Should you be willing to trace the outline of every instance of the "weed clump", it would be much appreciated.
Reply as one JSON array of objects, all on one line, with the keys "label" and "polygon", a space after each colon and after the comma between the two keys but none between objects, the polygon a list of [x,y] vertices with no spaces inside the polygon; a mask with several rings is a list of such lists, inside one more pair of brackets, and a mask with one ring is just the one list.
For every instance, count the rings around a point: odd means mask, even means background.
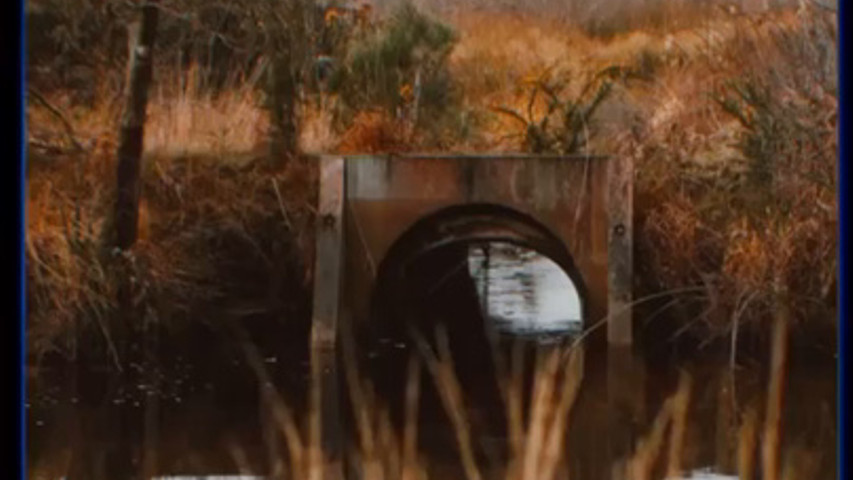
[{"label": "weed clump", "polygon": [[[604,69],[589,78],[576,96],[567,93],[570,82],[568,76],[555,76],[547,72],[539,78],[526,79],[524,83],[530,89],[526,112],[522,113],[506,107],[495,107],[494,111],[508,116],[521,125],[521,133],[515,135],[521,137],[524,149],[536,154],[547,153],[572,154],[580,152],[585,149],[594,133],[593,117],[599,108],[612,92],[614,82],[631,74],[627,69],[616,66]],[[537,99],[541,95],[544,108],[537,108]]]},{"label": "weed clump", "polygon": [[[646,145],[644,170],[639,172],[639,194],[642,198],[640,247],[646,254],[638,256],[645,279],[657,282],[655,289],[674,289],[693,284],[704,288],[704,295],[673,300],[694,331],[701,331],[707,337],[731,333],[736,337],[738,328],[761,333],[781,309],[790,310],[796,323],[822,329],[833,324],[837,240],[835,196],[837,97],[831,52],[835,36],[833,22],[825,12],[811,11],[763,30],[757,29],[732,40],[721,61],[708,60],[722,72],[716,87],[705,92],[713,98],[709,111],[717,125],[726,125],[728,146],[715,146],[723,167],[701,178],[697,173],[699,154],[672,148],[684,141],[673,131],[660,137],[670,149]],[[748,51],[761,51],[762,61],[746,72],[732,69]],[[667,166],[649,160],[666,150]],[[706,155],[704,169],[710,172],[711,155]],[[702,138],[695,132],[690,132],[694,139]]]},{"label": "weed clump", "polygon": [[409,3],[401,6],[387,19],[372,31],[353,39],[342,59],[342,66],[329,82],[329,89],[339,96],[341,107],[338,117],[346,123],[360,111],[373,108],[381,108],[393,116],[417,124],[425,118],[434,118],[444,112],[452,101],[453,89],[452,80],[447,70],[447,59],[456,41],[456,35],[449,26],[422,13]]}]

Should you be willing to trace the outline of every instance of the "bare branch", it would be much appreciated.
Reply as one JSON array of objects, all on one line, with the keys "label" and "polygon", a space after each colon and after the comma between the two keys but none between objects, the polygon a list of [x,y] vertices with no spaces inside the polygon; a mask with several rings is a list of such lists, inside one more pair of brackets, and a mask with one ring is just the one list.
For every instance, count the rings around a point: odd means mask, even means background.
[{"label": "bare branch", "polygon": [[60,110],[54,106],[32,87],[28,86],[27,89],[27,94],[38,102],[59,120],[65,130],[66,136],[76,151],[81,152],[86,150],[76,139],[76,136],[73,127]]}]

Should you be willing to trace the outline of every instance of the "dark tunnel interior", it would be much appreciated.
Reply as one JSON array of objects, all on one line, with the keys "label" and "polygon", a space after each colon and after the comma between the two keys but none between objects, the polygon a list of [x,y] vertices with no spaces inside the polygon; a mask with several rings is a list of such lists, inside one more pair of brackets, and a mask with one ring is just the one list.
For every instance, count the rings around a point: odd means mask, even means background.
[{"label": "dark tunnel interior", "polygon": [[[584,322],[584,285],[564,245],[544,227],[519,213],[502,207],[480,206],[440,212],[418,223],[397,241],[380,266],[372,299],[369,326],[356,334],[358,359],[367,372],[380,402],[388,409],[394,422],[401,425],[404,420],[404,395],[409,362],[413,355],[422,356],[425,346],[435,353],[438,349],[437,334],[445,333],[458,384],[462,386],[466,406],[477,413],[478,423],[492,435],[504,435],[506,426],[505,406],[497,379],[506,369],[506,358],[511,348],[520,346],[527,356],[543,346],[538,338],[501,334],[496,330],[479,285],[470,268],[472,250],[511,246],[514,250],[543,259],[566,280],[566,295],[573,294],[579,298],[579,324]],[[421,376],[420,422],[424,425],[436,425],[447,421],[445,409],[428,371],[424,370]],[[553,337],[565,343],[571,335]],[[524,276],[514,272],[512,279]],[[428,428],[420,434],[430,435]]]}]

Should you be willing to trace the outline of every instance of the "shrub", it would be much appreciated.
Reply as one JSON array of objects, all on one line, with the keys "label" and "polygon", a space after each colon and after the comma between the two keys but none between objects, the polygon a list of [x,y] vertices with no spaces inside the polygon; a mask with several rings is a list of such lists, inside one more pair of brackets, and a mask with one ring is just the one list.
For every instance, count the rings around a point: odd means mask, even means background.
[{"label": "shrub", "polygon": [[[664,135],[647,149],[647,155],[666,150],[656,170],[646,163],[638,174],[646,183],[638,187],[638,195],[645,197],[637,244],[644,252],[636,257],[646,277],[654,279],[656,290],[678,289],[697,284],[704,289],[704,298],[696,298],[680,316],[694,318],[693,327],[703,327],[710,336],[734,332],[746,322],[756,332],[783,309],[789,309],[795,320],[813,327],[831,326],[833,319],[837,242],[836,232],[837,98],[834,61],[835,21],[825,12],[805,10],[792,22],[780,21],[756,35],[733,42],[726,58],[733,68],[713,64],[729,78],[712,94],[716,106],[732,120],[735,152],[726,152],[725,168],[704,178],[689,167],[696,162],[694,150],[671,151],[667,141],[680,148],[692,142],[679,142],[676,134]],[[760,59],[743,68],[744,55]]]},{"label": "shrub", "polygon": [[398,117],[416,108],[420,117],[428,117],[442,112],[451,101],[452,91],[452,81],[446,67],[446,61],[456,41],[456,35],[450,27],[420,12],[410,4],[404,3],[381,25],[373,31],[353,39],[343,56],[343,65],[329,82],[329,90],[339,95],[342,108],[337,112],[339,120],[348,121],[357,111],[379,107]]},{"label": "shrub", "polygon": [[[634,75],[632,71],[613,65],[591,76],[575,95],[569,93],[570,79],[568,75],[554,75],[549,71],[537,78],[526,81],[529,94],[526,112],[520,112],[504,107],[494,107],[495,111],[516,120],[522,130],[514,136],[521,136],[524,150],[534,153],[550,153],[571,154],[583,151],[594,134],[592,127],[593,117],[598,109],[611,94],[614,82]],[[540,95],[544,104],[544,111],[537,111],[537,100]]]},{"label": "shrub", "polygon": [[[764,263],[763,285],[757,289],[773,300],[776,290],[780,286],[802,301],[796,302],[801,318],[820,313],[820,306],[830,303],[835,274],[836,236],[836,176],[837,154],[836,130],[838,101],[835,80],[832,54],[826,43],[835,41],[834,25],[815,12],[794,32],[781,32],[774,37],[776,48],[788,61],[773,69],[730,81],[716,99],[722,110],[738,120],[743,128],[737,147],[749,163],[746,177],[734,194],[738,208],[749,222],[743,230],[758,238],[767,252],[774,252]],[[737,275],[732,280],[739,285],[741,276]]]}]

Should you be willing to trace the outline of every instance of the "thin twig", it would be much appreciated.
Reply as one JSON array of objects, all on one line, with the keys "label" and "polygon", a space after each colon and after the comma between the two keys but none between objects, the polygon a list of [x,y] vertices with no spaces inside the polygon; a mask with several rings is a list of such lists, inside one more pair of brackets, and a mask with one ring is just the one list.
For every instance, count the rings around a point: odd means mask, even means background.
[{"label": "thin twig", "polygon": [[376,262],[371,253],[360,222],[356,213],[353,207],[350,207],[355,226],[359,237],[360,242],[364,250],[371,272],[374,277],[377,275],[377,267]]},{"label": "thin twig", "polygon": [[53,105],[32,87],[27,87],[27,94],[37,101],[59,120],[65,130],[66,136],[76,151],[81,152],[85,151],[85,148],[76,140],[76,136],[73,127],[62,112],[58,108]]},{"label": "thin twig", "polygon": [[572,344],[573,347],[578,345],[595,330],[607,324],[610,317],[627,311],[635,306],[648,301],[665,296],[680,293],[686,293],[704,291],[706,287],[687,287],[679,289],[673,289],[642,297],[631,302],[622,308],[614,312],[609,312],[608,315],[596,322],[575,338]]},{"label": "thin twig", "polygon": [[280,210],[285,221],[289,231],[293,231],[293,226],[283,202],[281,194],[278,187],[277,182],[275,178],[269,178],[272,184],[277,198]]}]

